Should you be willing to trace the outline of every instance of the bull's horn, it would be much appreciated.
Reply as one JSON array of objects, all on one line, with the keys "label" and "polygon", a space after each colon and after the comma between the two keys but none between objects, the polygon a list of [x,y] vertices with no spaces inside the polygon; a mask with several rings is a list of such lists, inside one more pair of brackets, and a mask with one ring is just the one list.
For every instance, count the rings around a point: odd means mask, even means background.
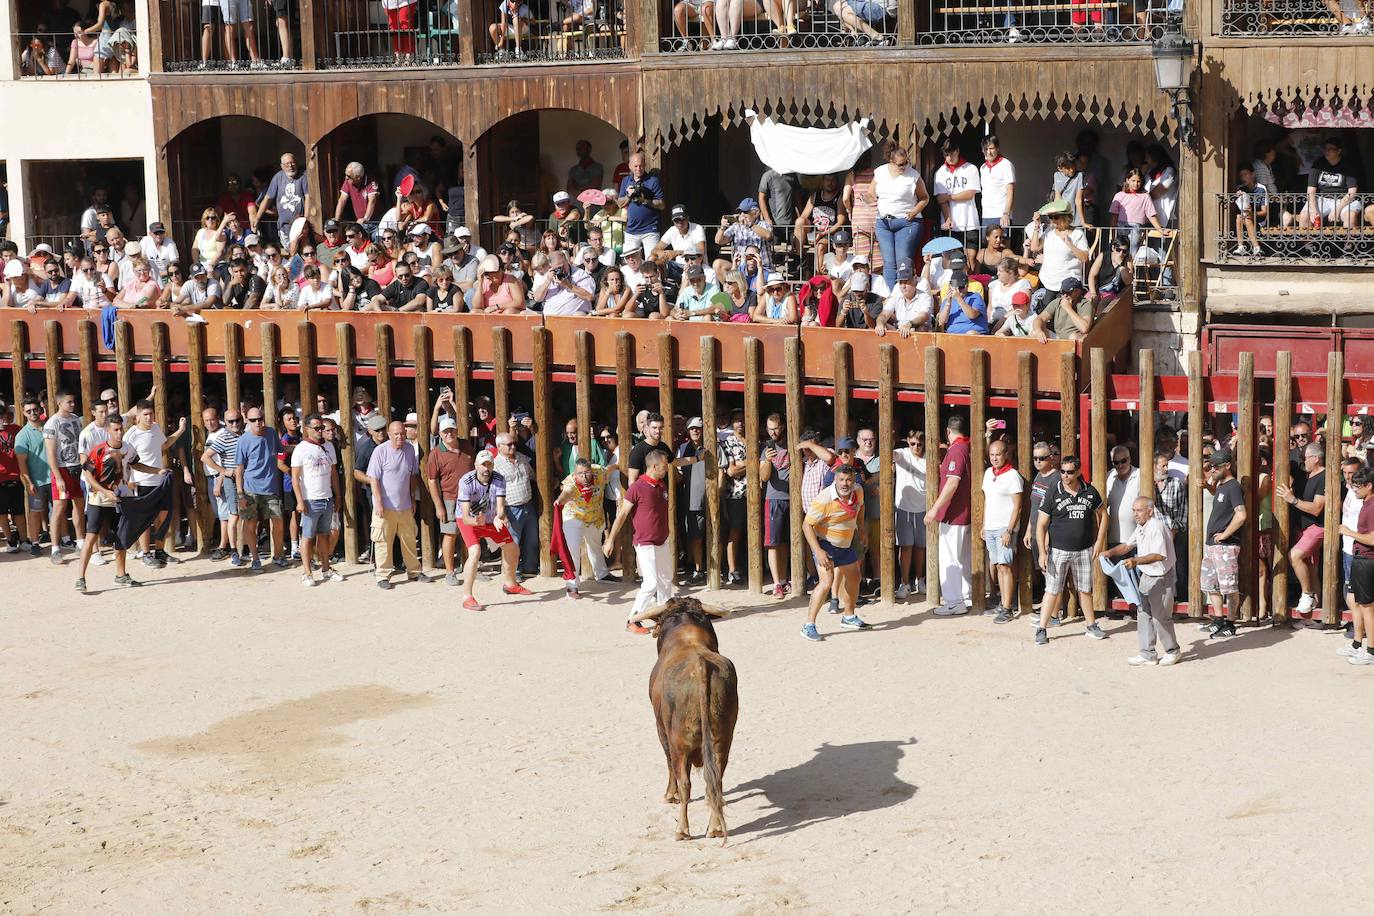
[{"label": "bull's horn", "polygon": [[664,612],[666,605],[659,605],[643,612],[630,618],[628,622],[635,623],[645,620],[656,619]]},{"label": "bull's horn", "polygon": [[702,609],[707,615],[716,618],[727,618],[732,612],[730,609],[716,606],[702,604]]}]

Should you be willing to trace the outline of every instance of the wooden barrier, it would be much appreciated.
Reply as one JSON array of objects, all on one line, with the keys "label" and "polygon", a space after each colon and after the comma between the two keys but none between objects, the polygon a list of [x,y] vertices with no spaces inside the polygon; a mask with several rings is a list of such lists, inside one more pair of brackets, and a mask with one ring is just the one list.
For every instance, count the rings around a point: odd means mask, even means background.
[{"label": "wooden barrier", "polygon": [[[1033,412],[1033,384],[1036,356],[1032,351],[1022,350],[1018,360],[1017,436],[1017,465],[1024,482],[1020,529],[1016,533],[1019,538],[1028,533],[1033,538],[1035,520],[1030,514],[1030,489],[1038,470],[1033,461],[1034,435]],[[1030,614],[1033,605],[1032,550],[1025,549],[1024,540],[1018,549],[1016,571],[1018,586],[1017,602],[1021,613]]]},{"label": "wooden barrier", "polygon": [[[787,401],[786,426],[791,469],[789,475],[789,522],[790,544],[789,573],[795,594],[805,594],[806,545],[802,528],[806,510],[802,502],[802,484],[806,463],[800,452],[800,441],[804,419],[803,398],[789,397]],[[785,340],[785,371],[787,390],[792,391],[802,390],[802,342],[797,336]]]},{"label": "wooden barrier", "polygon": [[[1286,350],[1278,354],[1275,387],[1274,427],[1275,445],[1272,458],[1272,472],[1275,488],[1281,487],[1290,488],[1292,483],[1290,463],[1285,459],[1291,431],[1293,409],[1292,354]],[[1281,508],[1274,512],[1273,527],[1272,588],[1271,605],[1275,622],[1286,622],[1289,616],[1287,599],[1291,521],[1290,513]],[[1282,506],[1275,500],[1271,505]]]},{"label": "wooden barrier", "polygon": [[[1110,470],[1111,466],[1106,437],[1107,402],[1106,391],[1107,382],[1106,355],[1102,349],[1094,348],[1090,355],[1091,417],[1091,466],[1092,482],[1105,504],[1107,499]],[[1095,611],[1105,610],[1108,602],[1106,578],[1099,564],[1093,563],[1092,595]]]},{"label": "wooden barrier", "polygon": [[[343,445],[339,455],[341,485],[344,497],[344,504],[341,510],[346,562],[354,562],[359,556],[358,483],[355,478],[355,468],[354,461],[355,449],[353,445],[356,435],[366,435],[366,431],[354,431],[353,426],[352,393],[353,383],[353,327],[340,322],[335,329],[335,352],[337,356],[336,372],[339,413],[339,430]],[[236,399],[230,398],[230,405],[236,405]]]},{"label": "wooden barrier", "polygon": [[[719,419],[717,407],[716,373],[717,351],[716,341],[712,338],[704,336],[699,341],[702,393],[703,447],[706,454],[706,508],[708,520],[721,520],[721,487],[724,481],[718,458],[718,435]],[[721,587],[721,552],[723,548],[722,525],[718,523],[708,524],[706,553],[707,588],[714,590]]]},{"label": "wooden barrier", "polygon": [[[1240,358],[1238,379],[1237,434],[1238,453],[1232,457],[1249,513],[1247,528],[1257,529],[1259,497],[1257,445],[1256,438],[1254,353],[1243,353]],[[1255,550],[1242,549],[1239,556],[1238,573],[1240,596],[1237,619],[1241,622],[1250,622],[1258,618],[1256,595],[1258,577]]]},{"label": "wooden barrier", "polygon": [[985,608],[989,571],[981,521],[985,511],[985,495],[982,488],[984,469],[987,464],[987,438],[986,431],[988,387],[988,353],[980,348],[970,352],[970,406],[969,415],[970,461],[969,488],[972,518],[980,520],[978,526],[970,525],[969,537],[971,549],[972,612],[980,615]]},{"label": "wooden barrier", "polygon": [[435,538],[437,530],[436,511],[428,486],[423,483],[425,464],[430,451],[430,419],[432,406],[430,392],[432,377],[432,344],[429,326],[416,325],[412,333],[415,358],[415,413],[424,420],[417,423],[416,445],[422,481],[418,487],[419,505],[420,558],[423,569],[434,569],[436,565]]},{"label": "wooden barrier", "polygon": [[1332,532],[1337,532],[1340,524],[1342,483],[1340,464],[1342,457],[1341,429],[1345,413],[1344,390],[1344,353],[1334,350],[1329,355],[1326,398],[1327,432],[1325,439],[1325,506],[1324,527],[1326,534],[1323,544],[1321,604],[1324,624],[1334,627],[1340,620],[1341,539]]},{"label": "wooden barrier", "polygon": [[[759,398],[759,380],[762,346],[758,338],[748,338],[744,346],[744,396],[745,426],[747,430],[759,431],[763,429]],[[747,512],[750,519],[761,520],[764,503],[761,487],[760,451],[759,444],[762,433],[746,437]],[[763,550],[762,523],[748,525],[748,571],[747,576],[749,592],[756,596],[763,588]]]},{"label": "wooden barrier", "polygon": [[924,392],[927,406],[924,416],[924,426],[926,438],[926,455],[927,511],[925,517],[927,536],[926,598],[930,604],[939,605],[942,599],[940,577],[939,537],[939,524],[930,508],[939,491],[940,446],[943,441],[944,431],[938,409],[930,409],[930,405],[943,404],[942,383],[942,354],[938,347],[929,346],[924,349]]}]

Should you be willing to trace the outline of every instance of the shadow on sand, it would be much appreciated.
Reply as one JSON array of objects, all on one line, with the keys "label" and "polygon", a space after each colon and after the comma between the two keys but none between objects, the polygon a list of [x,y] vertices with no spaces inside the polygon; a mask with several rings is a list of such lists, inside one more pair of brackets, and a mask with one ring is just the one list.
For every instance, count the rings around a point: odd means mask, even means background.
[{"label": "shadow on sand", "polygon": [[773,773],[732,788],[727,794],[732,805],[761,793],[769,810],[750,822],[730,828],[732,837],[752,834],[751,840],[783,835],[811,825],[869,811],[879,810],[907,801],[917,793],[918,787],[897,778],[897,769],[907,746],[916,744],[916,738],[903,741],[879,741],[840,745],[822,744],[809,761]]}]

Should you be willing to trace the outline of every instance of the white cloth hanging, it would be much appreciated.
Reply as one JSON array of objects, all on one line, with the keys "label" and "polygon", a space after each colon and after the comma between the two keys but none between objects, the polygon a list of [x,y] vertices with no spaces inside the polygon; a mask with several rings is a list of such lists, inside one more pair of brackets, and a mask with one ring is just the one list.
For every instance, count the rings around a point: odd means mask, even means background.
[{"label": "white cloth hanging", "polygon": [[782,124],[760,117],[751,109],[744,112],[749,121],[751,141],[760,160],[776,172],[817,175],[845,172],[873,145],[868,133],[869,119],[862,119],[837,128],[803,128]]}]

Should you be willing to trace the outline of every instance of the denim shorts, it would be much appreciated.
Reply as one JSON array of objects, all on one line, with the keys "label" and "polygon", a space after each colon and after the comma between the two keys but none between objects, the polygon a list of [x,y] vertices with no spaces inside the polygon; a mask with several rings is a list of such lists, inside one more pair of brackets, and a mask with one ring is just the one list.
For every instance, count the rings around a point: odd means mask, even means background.
[{"label": "denim shorts", "polygon": [[333,499],[308,499],[301,504],[301,538],[313,538],[320,535],[327,535],[331,532],[334,512]]},{"label": "denim shorts", "polygon": [[1010,566],[1014,563],[1017,541],[1014,535],[1010,546],[1003,546],[1001,539],[1007,528],[1000,528],[992,530],[984,531],[983,536],[989,565],[999,565]]},{"label": "denim shorts", "polygon": [[[217,516],[219,521],[226,522],[232,517],[238,515],[237,492],[235,479],[230,475],[223,475],[222,480],[220,495],[215,497]],[[215,478],[209,478],[209,485],[213,494],[214,482]]]},{"label": "denim shorts", "polygon": [[876,26],[885,22],[888,17],[887,11],[882,3],[871,0],[846,0],[846,5],[860,18],[872,26]]}]

